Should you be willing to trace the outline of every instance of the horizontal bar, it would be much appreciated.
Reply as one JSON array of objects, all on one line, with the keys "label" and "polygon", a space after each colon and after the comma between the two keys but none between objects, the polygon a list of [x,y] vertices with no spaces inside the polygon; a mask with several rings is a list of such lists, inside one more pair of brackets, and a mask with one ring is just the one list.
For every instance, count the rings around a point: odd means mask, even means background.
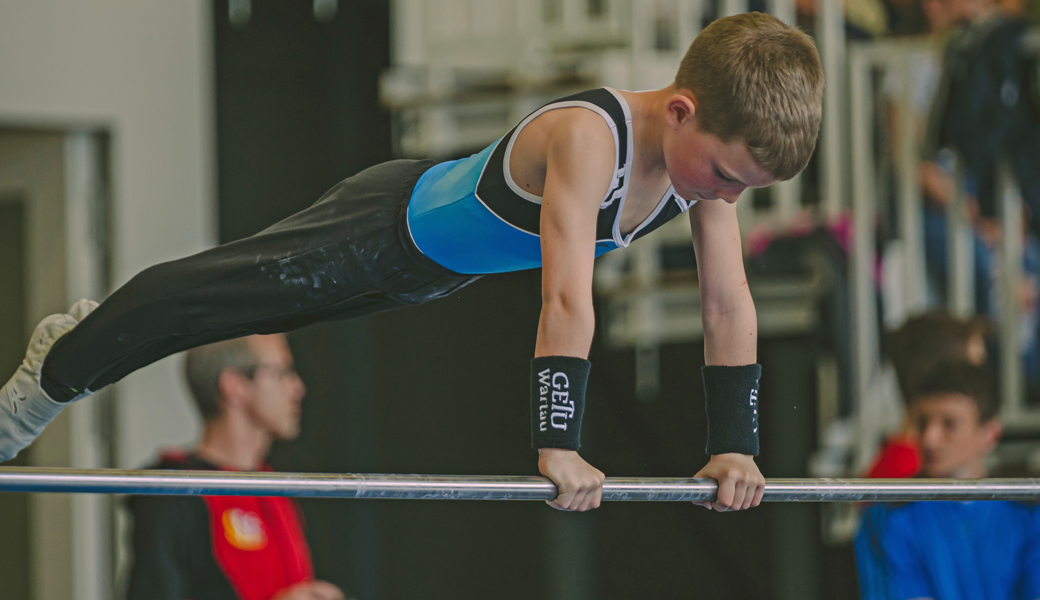
[{"label": "horizontal bar", "polygon": [[[302,473],[89,469],[0,467],[0,492],[46,492],[163,495],[274,496],[341,498],[486,500],[547,500],[556,497],[556,487],[544,477],[357,474],[318,474]],[[1040,479],[767,479],[763,502],[838,502],[950,500],[1040,500]],[[686,478],[608,478],[603,489],[603,501],[705,501],[714,499],[718,487],[714,480]]]}]

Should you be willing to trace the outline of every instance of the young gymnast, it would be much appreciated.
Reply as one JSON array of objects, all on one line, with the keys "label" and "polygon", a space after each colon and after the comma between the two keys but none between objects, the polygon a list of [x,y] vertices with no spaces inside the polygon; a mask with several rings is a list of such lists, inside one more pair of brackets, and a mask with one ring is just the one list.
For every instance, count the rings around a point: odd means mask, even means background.
[{"label": "young gymnast", "polygon": [[691,45],[671,86],[641,93],[599,88],[548,103],[479,154],[451,162],[400,160],[374,166],[338,184],[311,207],[251,237],[146,269],[100,304],[80,300],[67,314],[49,316],[35,330],[24,363],[0,392],[0,460],[10,459],[68,404],[170,354],[232,337],[287,331],[324,319],[346,318],[446,296],[483,275],[541,267],[543,301],[531,374],[531,432],[540,472],[558,485],[554,508],[582,511],[599,506],[604,475],[577,455],[594,322],[592,284],[594,257],[625,246],[683,212],[689,212],[697,261],[705,335],[705,388],[710,462],[696,475],[719,480],[716,510],[746,509],[759,503],[765,482],[753,459],[758,453],[757,391],[760,368],[756,363],[757,320],[745,276],[734,202],[745,188],[766,186],[799,173],[813,152],[819,127],[824,80],[818,53],[810,37],[766,14],[748,13],[714,21]]}]

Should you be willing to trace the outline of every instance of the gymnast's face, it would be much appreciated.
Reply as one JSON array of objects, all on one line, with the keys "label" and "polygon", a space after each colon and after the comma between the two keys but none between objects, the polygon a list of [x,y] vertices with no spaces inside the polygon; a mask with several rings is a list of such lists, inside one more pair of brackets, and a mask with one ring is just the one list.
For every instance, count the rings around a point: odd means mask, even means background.
[{"label": "gymnast's face", "polygon": [[733,204],[747,187],[764,187],[776,182],[776,178],[755,163],[743,142],[738,139],[725,143],[715,135],[702,131],[697,124],[695,103],[687,93],[675,93],[668,102],[663,147],[668,174],[677,193],[686,200],[712,200],[721,199]]},{"label": "gymnast's face", "polygon": [[301,403],[306,391],[303,383],[295,370],[292,356],[286,338],[282,335],[251,336],[250,343],[257,358],[257,366],[247,392],[248,397],[245,407],[251,421],[277,440],[293,440],[300,432]]},{"label": "gymnast's face", "polygon": [[980,478],[985,476],[985,460],[1000,439],[1001,427],[995,418],[981,423],[978,407],[971,398],[958,393],[938,393],[927,395],[915,401],[913,407],[922,454],[922,476],[934,478]]}]

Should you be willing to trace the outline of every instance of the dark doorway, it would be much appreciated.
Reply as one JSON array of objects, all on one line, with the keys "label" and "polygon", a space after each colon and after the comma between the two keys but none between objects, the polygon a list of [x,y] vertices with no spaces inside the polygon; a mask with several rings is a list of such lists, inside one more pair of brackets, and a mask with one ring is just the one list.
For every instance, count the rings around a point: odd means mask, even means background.
[{"label": "dark doorway", "polygon": [[[24,355],[26,342],[25,305],[26,290],[25,213],[21,196],[0,195],[0,256],[5,257],[0,263],[0,305],[5,309],[0,312],[0,372],[12,373],[16,370]],[[20,493],[0,494],[0,530],[4,540],[0,547],[0,579],[4,588],[4,597],[14,600],[26,600],[30,599],[29,495]],[[22,453],[4,466],[28,466],[27,453]]]}]

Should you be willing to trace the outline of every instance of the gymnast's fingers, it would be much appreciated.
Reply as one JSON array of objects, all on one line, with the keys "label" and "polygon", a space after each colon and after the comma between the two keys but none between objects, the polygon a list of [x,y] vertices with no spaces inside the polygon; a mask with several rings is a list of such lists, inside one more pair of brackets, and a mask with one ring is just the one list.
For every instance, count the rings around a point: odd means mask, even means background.
[{"label": "gymnast's fingers", "polygon": [[571,510],[571,505],[575,502],[576,491],[567,489],[560,487],[557,497],[553,500],[546,501],[550,506],[558,510]]},{"label": "gymnast's fingers", "polygon": [[755,507],[759,506],[761,502],[764,495],[764,479],[762,484],[757,486],[752,500],[751,507]]},{"label": "gymnast's fingers", "polygon": [[581,503],[578,506],[576,510],[582,512],[592,509],[598,508],[600,506],[602,491],[602,487],[601,486],[586,491]]},{"label": "gymnast's fingers", "polygon": [[736,482],[733,478],[725,477],[719,480],[718,490],[716,499],[712,505],[715,511],[724,512],[730,510],[734,503]]},{"label": "gymnast's fingers", "polygon": [[730,510],[737,511],[745,509],[745,503],[749,503],[753,493],[750,491],[746,481],[738,479],[735,483],[734,488],[734,498]]}]

